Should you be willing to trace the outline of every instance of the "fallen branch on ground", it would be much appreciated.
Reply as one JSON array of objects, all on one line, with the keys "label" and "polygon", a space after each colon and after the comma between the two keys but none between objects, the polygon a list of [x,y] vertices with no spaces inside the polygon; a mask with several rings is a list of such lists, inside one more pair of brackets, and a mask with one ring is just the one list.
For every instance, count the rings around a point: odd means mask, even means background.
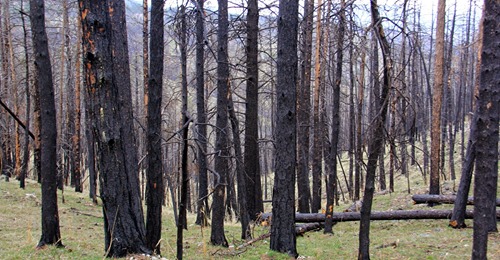
[{"label": "fallen branch on ground", "polygon": [[[452,214],[452,210],[397,210],[395,211],[372,211],[370,218],[372,220],[397,220],[420,219],[450,219]],[[325,214],[317,213],[296,213],[295,220],[298,223],[325,222]],[[332,216],[333,222],[359,221],[361,216],[360,212],[335,212]],[[260,217],[262,221],[271,221],[272,213],[262,213]],[[473,210],[467,210],[465,218],[469,219],[473,218]],[[496,211],[496,215],[497,219],[500,219],[500,211]]]},{"label": "fallen branch on ground", "polygon": [[[412,200],[413,200],[415,204],[432,203],[453,204],[455,203],[456,197],[455,195],[443,195],[423,194],[416,194],[412,196]],[[467,205],[474,205],[474,198],[472,197],[468,197],[467,201]],[[496,198],[496,206],[500,206],[500,198]]]}]

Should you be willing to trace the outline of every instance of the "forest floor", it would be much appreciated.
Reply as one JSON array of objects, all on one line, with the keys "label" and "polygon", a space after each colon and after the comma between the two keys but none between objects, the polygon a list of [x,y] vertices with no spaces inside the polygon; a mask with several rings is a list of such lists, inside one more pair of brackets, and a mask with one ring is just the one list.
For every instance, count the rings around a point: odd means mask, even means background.
[{"label": "forest floor", "polygon": [[[41,200],[40,185],[29,180],[25,190],[20,189],[17,181],[11,178],[11,182],[0,181],[0,259],[101,259],[104,254],[104,239],[102,213],[102,208],[91,203],[86,193],[76,193],[68,187],[64,192],[64,204],[62,200],[62,193],[58,190],[61,232],[64,248],[49,247],[37,251],[35,247],[41,234],[40,214],[41,208]],[[391,221],[372,221],[371,226],[371,259],[470,259],[472,246],[472,221],[467,219],[468,228],[458,230],[448,227],[448,220],[395,220]],[[210,245],[210,227],[202,228],[194,224],[195,214],[188,214],[189,227],[184,236],[184,259],[290,259],[285,255],[274,252],[269,249],[269,238],[265,239],[238,250],[238,246],[244,243],[240,238],[240,224],[234,221],[226,221],[226,235],[230,248],[215,247]],[[297,249],[301,259],[357,259],[359,221],[339,223],[334,227],[334,235],[321,232],[309,232],[297,238]],[[373,210],[428,209],[427,205],[414,205],[407,191],[406,180],[403,176],[397,176],[397,181],[401,183],[395,192],[375,195]],[[171,207],[164,207],[161,249],[163,258],[175,259],[176,251],[176,229]],[[488,253],[489,259],[500,259],[500,233],[494,233],[489,236]],[[412,194],[427,193],[420,175],[411,179]],[[256,226],[252,229],[254,238],[270,231],[268,226]],[[453,182],[446,182],[442,185],[443,193],[453,193]],[[341,203],[334,211],[342,211],[349,207],[350,203]],[[434,209],[452,209],[453,205],[438,205]],[[271,207],[270,203],[266,203],[266,211]],[[136,259],[146,259],[139,256],[131,256]]]}]

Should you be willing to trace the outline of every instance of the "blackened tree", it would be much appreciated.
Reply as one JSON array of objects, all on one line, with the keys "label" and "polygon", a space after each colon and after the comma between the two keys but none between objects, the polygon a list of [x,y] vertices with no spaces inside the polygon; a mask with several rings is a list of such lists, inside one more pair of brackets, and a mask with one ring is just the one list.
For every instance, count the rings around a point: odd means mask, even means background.
[{"label": "blackened tree", "polygon": [[245,151],[244,155],[245,171],[247,178],[246,184],[247,192],[247,207],[251,219],[255,219],[258,213],[262,212],[263,208],[261,184],[259,161],[258,128],[258,48],[258,22],[259,18],[257,0],[248,0],[247,22],[246,27],[247,28],[246,65],[247,69],[246,88],[246,101],[245,124]]},{"label": "blackened tree", "polygon": [[164,195],[164,186],[162,166],[161,131],[161,122],[162,90],[164,46],[163,0],[153,0],[151,10],[151,22],[150,33],[151,37],[150,46],[150,54],[151,70],[149,75],[148,90],[147,127],[146,142],[148,155],[146,172],[147,178],[147,184],[146,188],[147,192],[146,200],[147,206],[146,229],[146,238],[147,246],[158,254],[160,253],[161,223],[162,207]]},{"label": "blackened tree", "polygon": [[298,9],[298,0],[285,0],[279,2],[278,33],[277,81],[276,94],[277,98],[276,131],[276,168],[272,203],[273,207],[272,212],[273,216],[273,220],[271,228],[270,249],[288,254],[293,257],[297,257],[295,226],[295,181],[296,145],[296,97],[297,65],[298,60],[297,53]]},{"label": "blackened tree", "polygon": [[358,259],[370,259],[369,252],[370,238],[369,240],[370,224],[370,218],[374,192],[375,188],[375,172],[378,160],[385,142],[385,135],[384,131],[388,106],[389,96],[389,92],[391,85],[391,79],[392,63],[390,46],[383,29],[382,22],[376,0],[371,0],[370,4],[371,10],[372,22],[377,39],[382,49],[383,59],[383,85],[381,90],[374,93],[375,97],[375,106],[377,109],[376,115],[373,121],[373,134],[368,146],[368,160],[366,174],[365,188],[363,196],[363,204],[361,208],[361,213],[359,239]]},{"label": "blackened tree", "polygon": [[478,105],[476,121],[472,123],[477,125],[476,153],[474,195],[475,204],[474,208],[473,237],[473,242],[472,259],[487,259],[487,252],[488,232],[497,231],[496,210],[496,195],[498,175],[498,153],[499,131],[500,105],[500,66],[498,62],[500,58],[500,36],[498,32],[500,24],[500,2],[497,0],[484,0],[483,27],[483,47],[481,55],[481,67]]},{"label": "blackened tree", "polygon": [[149,253],[150,251],[146,245],[146,233],[140,195],[137,154],[132,117],[130,78],[127,36],[125,16],[125,2],[121,0],[93,1],[82,0],[79,3],[82,19],[84,54],[84,79],[88,97],[87,104],[89,108],[93,127],[92,132],[96,143],[101,197],[103,206],[106,255],[110,257],[122,257],[130,253]]},{"label": "blackened tree", "polygon": [[37,75],[36,85],[40,95],[39,104],[40,110],[44,112],[40,114],[41,118],[40,131],[42,195],[42,235],[37,247],[42,247],[48,244],[54,244],[58,246],[62,246],[59,223],[57,196],[56,146],[57,132],[55,103],[54,98],[54,90],[50,57],[49,55],[47,34],[45,28],[45,9],[44,0],[30,0],[30,11],[33,46],[35,57],[35,71]]},{"label": "blackened tree", "polygon": [[228,243],[225,237],[224,230],[224,225],[225,207],[224,203],[226,190],[225,186],[227,181],[228,163],[227,159],[229,154],[227,140],[229,131],[228,124],[228,113],[227,109],[229,76],[228,51],[228,0],[218,0],[218,33],[217,37],[218,41],[217,58],[217,97],[216,140],[215,149],[217,154],[215,157],[215,172],[217,175],[213,197],[211,236],[211,243],[215,245],[219,245],[227,247]]}]

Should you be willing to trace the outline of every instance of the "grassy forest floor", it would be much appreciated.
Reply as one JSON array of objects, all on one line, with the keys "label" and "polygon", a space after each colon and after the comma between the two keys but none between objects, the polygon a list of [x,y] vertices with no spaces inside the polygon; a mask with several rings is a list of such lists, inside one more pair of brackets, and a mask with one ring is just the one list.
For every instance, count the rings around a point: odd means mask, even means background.
[{"label": "grassy forest floor", "polygon": [[[17,181],[11,179],[11,182],[0,181],[0,259],[101,259],[104,254],[104,238],[101,206],[96,206],[91,203],[86,193],[75,193],[68,187],[64,192],[64,204],[58,190],[61,232],[64,248],[49,247],[43,250],[34,250],[41,233],[40,215],[41,207],[40,202],[41,198],[40,185],[29,180],[25,191],[20,189]],[[404,220],[400,221],[373,221],[371,225],[371,259],[469,259],[471,255],[472,237],[472,220],[467,220],[468,228],[457,230],[450,228],[447,220]],[[210,228],[201,228],[194,224],[195,214],[188,214],[189,227],[184,236],[185,259],[290,259],[286,256],[269,250],[269,239],[262,240],[240,250],[235,249],[244,242],[240,238],[240,224],[231,220],[226,223],[226,235],[231,248],[212,247],[209,242]],[[359,222],[338,223],[334,228],[334,235],[321,232],[309,232],[297,238],[297,249],[302,259],[356,259],[357,255]],[[374,201],[374,210],[427,209],[427,205],[413,205],[411,198],[406,189],[406,178],[399,175],[396,180],[401,184],[394,194],[377,194]],[[176,233],[173,213],[170,207],[164,207],[161,245],[163,256],[169,259],[175,259]],[[500,234],[494,233],[489,236],[488,254],[490,259],[500,259]],[[411,180],[412,194],[427,192],[421,176],[415,176]],[[269,227],[255,226],[253,230],[253,236],[257,237],[269,231]],[[452,193],[453,183],[446,181],[443,185],[443,193]],[[344,211],[351,203],[341,203],[335,211]],[[452,209],[452,205],[439,205],[434,209]],[[270,204],[265,205],[269,211]]]}]

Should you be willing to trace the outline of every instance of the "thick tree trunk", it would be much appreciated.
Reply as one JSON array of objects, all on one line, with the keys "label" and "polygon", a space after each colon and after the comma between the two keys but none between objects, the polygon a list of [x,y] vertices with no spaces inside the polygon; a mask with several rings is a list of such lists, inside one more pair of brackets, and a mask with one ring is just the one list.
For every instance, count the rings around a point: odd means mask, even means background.
[{"label": "thick tree trunk", "polygon": [[54,85],[53,85],[51,64],[49,55],[47,35],[45,29],[44,0],[30,0],[30,15],[33,44],[33,48],[35,53],[35,69],[38,77],[36,82],[40,95],[40,108],[43,113],[41,113],[40,137],[41,157],[42,189],[42,235],[37,247],[42,247],[48,244],[53,244],[62,246],[59,224],[59,219],[57,202],[56,163],[56,141],[57,137],[55,105],[54,96]]},{"label": "thick tree trunk", "polygon": [[297,257],[295,226],[295,174],[296,152],[296,90],[295,86],[297,77],[297,47],[298,13],[298,0],[284,0],[279,3],[278,33],[277,84],[276,94],[277,100],[276,131],[276,166],[274,186],[273,191],[272,210],[275,220],[271,228],[270,249],[280,252],[286,253],[293,257]]},{"label": "thick tree trunk", "polygon": [[[137,152],[132,119],[131,97],[127,34],[125,18],[125,1],[104,1],[100,2],[81,0],[79,4],[82,17],[84,50],[85,85],[89,96],[88,102],[93,128],[93,136],[97,145],[99,177],[101,189],[100,195],[103,205],[106,256],[115,257],[121,257],[131,253],[151,253],[146,244],[146,233],[140,195]],[[109,9],[113,9],[113,15],[110,15]]]},{"label": "thick tree trunk", "polygon": [[[147,94],[148,98],[147,111],[147,133],[146,137],[147,153],[147,163],[146,176],[147,176],[146,195],[147,212],[146,221],[146,243],[149,248],[160,255],[160,249],[162,209],[165,194],[162,163],[161,131],[162,119],[161,113],[162,103],[162,93],[164,46],[163,0],[153,0],[151,10],[151,30],[150,53],[151,71],[148,80],[148,90]],[[183,74],[183,84],[185,82]],[[181,43],[181,48],[184,48]],[[184,59],[186,58],[184,52]],[[183,55],[181,54],[181,60]]]},{"label": "thick tree trunk", "polygon": [[476,121],[472,123],[477,125],[476,154],[474,192],[475,203],[474,212],[474,222],[472,259],[487,259],[488,232],[497,232],[497,221],[494,216],[495,210],[495,200],[497,192],[498,170],[498,163],[499,153],[498,149],[499,135],[500,105],[500,65],[498,61],[500,58],[500,36],[499,32],[500,24],[500,2],[497,0],[485,0],[483,12],[483,33],[482,42],[480,84],[476,110],[477,116]]}]

